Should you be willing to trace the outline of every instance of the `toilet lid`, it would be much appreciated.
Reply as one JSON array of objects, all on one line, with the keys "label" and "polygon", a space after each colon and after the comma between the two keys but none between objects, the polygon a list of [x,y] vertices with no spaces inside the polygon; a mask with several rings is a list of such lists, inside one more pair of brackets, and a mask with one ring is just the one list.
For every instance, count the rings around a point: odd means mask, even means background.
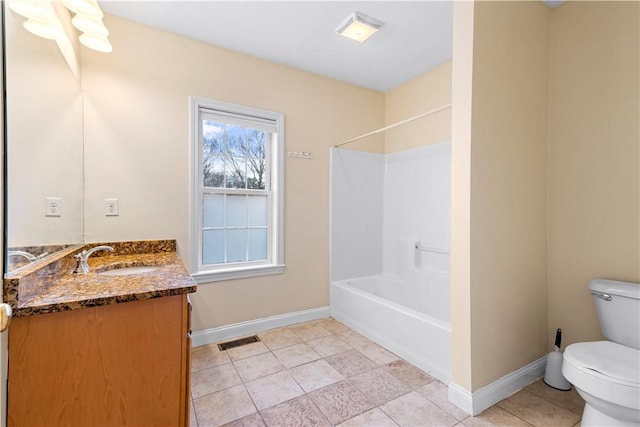
[{"label": "toilet lid", "polygon": [[600,341],[596,342],[586,342],[573,344],[567,347],[563,356],[577,366],[595,371],[618,382],[636,386],[640,385],[640,350],[618,344],[608,341]]}]

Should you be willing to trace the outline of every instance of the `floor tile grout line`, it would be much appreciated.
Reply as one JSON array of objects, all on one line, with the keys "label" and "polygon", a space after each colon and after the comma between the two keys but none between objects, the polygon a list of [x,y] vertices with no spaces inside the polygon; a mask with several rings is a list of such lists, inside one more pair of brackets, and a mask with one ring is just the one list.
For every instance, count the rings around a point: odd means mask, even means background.
[{"label": "floor tile grout line", "polygon": [[[286,368],[284,365],[280,365],[284,368],[282,370],[277,372],[287,371],[291,377],[298,386],[303,392],[303,394],[276,404],[270,406],[261,410],[258,408],[256,403],[246,387],[246,383],[239,374],[242,384],[247,392],[253,403],[256,410],[264,424],[267,425],[267,424],[263,417],[262,412],[283,403],[285,403],[301,397],[306,395],[308,398],[326,419],[326,416],[317,406],[313,400],[295,378],[295,377],[288,372],[290,368]],[[276,360],[278,360],[273,351],[269,350],[269,351]],[[263,378],[274,373],[259,377],[255,379]],[[312,363],[311,361],[306,363]],[[234,365],[234,368],[238,369]]]},{"label": "floor tile grout line", "polygon": [[[241,384],[244,389],[246,394],[248,395],[251,400],[256,412],[259,413],[260,411],[253,397],[249,391],[244,383]],[[229,422],[234,422],[244,417],[241,417],[231,421]]]},{"label": "floor tile grout line", "polygon": [[[310,392],[307,392],[291,373],[289,373],[291,377],[298,386],[303,392],[303,394],[288,400],[280,403],[258,411],[260,413],[270,408],[272,408],[280,404],[288,402],[292,400],[297,399],[304,396],[310,401],[319,412],[326,421],[331,425],[333,425],[327,417],[327,415],[319,408],[317,404],[310,395]],[[318,354],[321,358],[311,361],[289,368],[283,367],[287,372],[291,369],[301,366],[307,365],[315,362],[318,360],[324,360],[324,358]],[[308,342],[304,340],[293,331],[291,332],[299,338],[303,343]],[[264,421],[264,417],[260,414],[265,425],[268,424]],[[274,355],[272,350],[270,350],[276,359],[278,358]],[[290,346],[296,345],[295,343]],[[267,347],[269,346],[265,344]]]},{"label": "floor tile grout line", "polygon": [[[577,415],[572,411],[559,405],[552,401],[544,397],[539,394],[525,388],[523,388],[517,393],[524,391],[543,400],[549,404],[553,407],[560,409],[560,410],[568,412],[579,417],[578,422],[582,419],[581,415]],[[496,406],[500,406],[504,410],[534,426],[539,427],[548,427],[546,426],[537,426],[531,421],[523,418],[513,413],[500,405],[501,401],[496,404]],[[572,426],[576,424],[574,423]]]},{"label": "floor tile grout line", "polygon": [[[358,333],[350,329],[341,330],[337,334],[318,323],[313,325],[325,330],[329,334],[307,339],[301,338],[306,335],[304,333],[296,334],[292,327],[274,328],[272,330],[282,329],[290,331],[300,342],[273,349],[263,341],[267,351],[236,360],[229,358],[227,363],[231,363],[245,391],[249,396],[254,408],[260,419],[266,426],[267,424],[262,413],[276,406],[299,398],[306,397],[328,422],[333,425],[328,419],[326,414],[321,410],[311,396],[311,393],[334,385],[335,383],[329,384],[323,387],[307,392],[296,378],[290,373],[293,369],[320,361],[324,361],[329,364],[327,359],[335,355],[355,350],[359,354],[372,361],[374,365],[361,372],[347,376],[342,380],[337,382],[346,381],[362,394],[362,390],[355,385],[352,381],[354,376],[379,369],[383,369],[391,363],[379,363],[371,358],[361,351],[362,346],[356,347],[342,337],[346,333],[352,332],[356,334]],[[301,390],[303,394],[258,411],[257,405],[248,391],[246,384],[251,381],[284,371],[285,370]],[[236,363],[247,358],[258,356],[270,352],[272,357],[279,361],[282,367],[279,371],[268,374],[246,381],[240,375]],[[473,417],[467,416],[460,420],[451,413],[437,403],[434,399],[422,394],[418,392],[419,389],[435,381],[435,379],[425,384],[414,386],[404,382],[389,371],[392,376],[407,387],[409,391],[377,406],[372,400],[371,402],[374,406],[368,410],[363,411],[341,422],[345,422],[375,409],[379,409],[384,414],[390,418],[394,423],[399,424],[391,415],[386,413],[381,407],[396,399],[398,399],[414,391],[426,400],[455,420],[455,425],[464,426],[463,422]],[[276,356],[274,351],[297,345],[298,344],[304,344],[319,356],[317,359],[293,366],[289,367],[284,366]],[[330,337],[333,337],[349,345],[351,348],[340,351],[332,354],[321,355],[308,343]],[[574,411],[558,404],[543,395],[523,387],[528,395],[535,396],[550,407],[577,415]],[[528,424],[535,426],[536,424],[516,414],[502,406],[502,400],[494,405],[514,417]],[[191,407],[194,413],[194,420],[196,425],[200,425],[195,407],[195,402],[192,391],[190,391],[192,405]],[[199,399],[213,393],[208,393],[198,398]],[[231,386],[224,389],[219,390],[214,393],[227,389],[234,386]],[[363,336],[363,339],[376,343]],[[399,360],[404,360],[393,353]],[[194,372],[198,372],[208,368],[204,368]],[[378,357],[375,358],[379,360],[385,360]],[[300,328],[301,331],[306,328]],[[304,325],[303,321],[300,325]],[[215,365],[211,367],[221,366]],[[369,400],[368,396],[364,395]],[[416,367],[410,364],[410,366]]]},{"label": "floor tile grout line", "polygon": [[427,396],[425,396],[418,392],[417,389],[415,391],[435,406],[449,415],[457,421],[458,423],[462,421],[458,420],[456,420],[458,419],[452,415],[454,414],[452,414],[440,405],[434,400],[430,398]]},{"label": "floor tile grout line", "polygon": [[[272,356],[278,360],[273,352],[265,342],[264,344],[268,351],[263,353],[260,353],[243,358],[235,360],[229,356],[229,361],[234,369],[240,380],[242,385],[249,396],[255,408],[257,413],[259,413],[264,423],[262,415],[260,414],[261,410],[258,410],[257,406],[253,398],[246,387],[246,382],[252,381],[256,379],[263,378],[271,374],[261,376],[251,380],[245,381],[239,373],[235,362],[264,354],[268,352],[272,354]],[[303,396],[307,396],[309,399],[325,418],[327,417],[317,405],[316,403],[310,395],[310,393],[307,393],[293,376],[289,372],[289,374],[303,392],[303,395],[295,397],[297,398]],[[320,358],[313,361],[310,361],[300,365],[293,366],[290,368],[283,366],[282,370],[276,372],[288,371],[297,367],[312,363],[318,360],[324,360],[327,356],[322,356],[320,355],[312,349]],[[300,339],[302,343],[307,343],[316,339],[321,339],[330,336],[337,336],[335,334],[323,327],[330,335],[326,335],[322,337],[306,340],[299,336],[293,331],[291,332],[295,335]],[[371,368],[367,370],[362,372],[362,373],[371,371],[377,369],[382,368],[380,367],[387,365],[378,365],[375,361],[371,361],[376,365]],[[202,396],[198,397],[199,398],[233,387],[237,386],[239,384],[235,384],[237,385],[230,386]],[[344,352],[354,350],[361,354],[368,359],[371,360],[358,349],[352,347],[351,349],[342,351]],[[349,377],[345,377],[345,380],[350,384],[355,387],[359,390],[350,380],[353,376]],[[363,411],[363,412],[354,416],[358,416],[369,411]],[[328,385],[317,390],[331,386],[333,384],[329,384]],[[278,404],[263,409],[263,411],[277,405]],[[284,402],[290,401],[296,398],[293,398]],[[373,407],[376,408],[380,406],[378,405]],[[298,344],[293,344],[290,346],[297,345]],[[197,421],[197,413],[196,416],[196,423]],[[307,347],[311,348],[308,344]],[[342,353],[342,352],[338,352],[337,354]],[[223,351],[228,351],[227,349]],[[335,337],[339,339],[339,337]],[[282,347],[285,348],[287,347]],[[370,409],[371,410],[374,408]],[[235,421],[237,420],[232,420]],[[346,421],[348,420],[343,420]]]},{"label": "floor tile grout line", "polygon": [[[294,376],[290,374],[290,375],[294,381],[300,388],[303,392],[303,395],[295,397],[286,401],[285,402],[298,398],[302,396],[306,396],[314,405],[327,420],[331,424],[333,425],[328,419],[326,414],[320,409],[315,401],[311,395],[311,393],[322,389],[327,388],[335,384],[337,383],[335,383],[329,384],[323,387],[321,387],[315,390],[312,390],[312,392],[307,392],[298,381],[299,380],[296,380]],[[304,363],[303,364],[294,366],[290,368],[284,368],[287,372],[292,369],[309,364],[316,362],[319,360],[323,360],[326,358],[319,355],[321,357],[320,358],[313,361],[311,361]],[[361,392],[362,392],[359,388],[354,385],[350,379],[352,377],[344,377],[346,378],[345,379],[341,381],[346,381],[351,385]],[[358,416],[368,411],[364,411],[353,416]],[[262,409],[265,410],[278,405],[279,404],[277,404],[267,408]],[[375,367],[370,369],[373,370],[379,368],[379,366]],[[375,405],[373,401],[371,403]],[[347,421],[346,419],[342,422]],[[378,407],[377,405],[373,407]],[[354,417],[349,418],[350,419]],[[309,341],[304,341],[307,342]]]},{"label": "floor tile grout line", "polygon": [[[320,358],[313,361],[311,361],[304,363],[303,364],[294,366],[290,368],[282,367],[284,368],[280,371],[284,370],[288,371],[297,367],[306,365],[311,363],[316,362],[319,360],[323,360],[327,357],[330,357],[328,356],[323,356],[325,357],[318,355],[321,357]],[[354,375],[358,375],[380,369],[389,364],[378,365],[375,361],[371,361],[375,363],[375,366],[358,374],[354,374]],[[291,376],[298,386],[303,390],[305,396],[306,394],[313,402],[316,407],[317,407],[317,405],[311,396],[308,396],[311,392],[306,392],[302,386],[295,378],[292,374]],[[353,374],[351,377],[345,377],[345,379],[349,384],[353,386],[361,392],[363,391],[355,385],[351,379],[353,378]],[[414,391],[414,389],[410,389],[408,392],[396,397],[397,398],[398,398],[405,395],[412,391]],[[238,374],[243,384],[246,384],[248,381],[244,381],[238,372]],[[237,366],[236,368],[235,363],[236,361],[232,360],[233,365],[237,372]],[[316,389],[320,390],[324,388],[329,387],[334,384],[330,384],[322,388]],[[362,352],[354,348],[352,348],[356,350],[361,354],[366,357]],[[269,375],[263,375],[265,376],[254,378],[256,379],[261,378],[262,378]],[[260,354],[264,354],[266,353],[262,353],[253,356],[249,356],[252,357],[259,356]],[[307,341],[303,341],[306,342],[312,341],[316,339],[311,339]],[[336,336],[332,332],[331,336]],[[349,350],[345,350],[342,352],[351,351]],[[321,339],[325,337],[319,337],[321,338],[317,338],[317,339]],[[381,405],[377,405],[374,407],[378,407]],[[288,399],[291,400],[296,399],[294,398],[292,399]],[[366,411],[365,411],[361,413],[368,412]],[[251,381],[255,380],[253,379],[249,381]],[[263,410],[267,409],[269,408],[265,408]],[[322,413],[324,414],[326,418],[326,414]],[[273,351],[269,352],[273,353]],[[336,353],[334,354],[338,354],[340,353]],[[244,359],[240,359],[238,360],[242,360]],[[272,356],[276,357],[275,355]],[[373,403],[375,402],[370,402]],[[257,409],[257,404],[256,407]],[[275,406],[277,405],[272,405]]]},{"label": "floor tile grout line", "polygon": [[[374,407],[363,411],[347,419],[343,420],[337,424],[341,424],[349,420],[359,416],[378,407],[379,406],[374,406]],[[336,424],[334,424],[329,420],[327,415],[318,407],[325,417],[329,422],[329,424],[335,427]],[[333,385],[337,384],[338,383],[334,383],[313,391],[321,390],[325,388],[327,388]],[[344,378],[346,379],[338,382],[348,381],[351,386],[355,387],[349,380],[349,378]],[[318,406],[315,401],[314,401],[312,396],[309,396],[309,399],[313,401],[316,406]],[[370,400],[367,396],[363,394],[365,398],[375,405],[375,403],[370,401]],[[355,388],[359,391],[360,391],[357,387]]]},{"label": "floor tile grout line", "polygon": [[[498,407],[508,413],[519,419],[532,426],[537,427],[534,423],[516,414],[504,407],[500,405],[502,402],[512,396],[512,395],[495,404],[494,406]],[[545,427],[543,426],[538,426],[541,427]]]},{"label": "floor tile grout line", "polygon": [[386,412],[382,407],[385,404],[377,406],[377,408],[381,411],[388,417],[398,426],[402,427],[401,423],[395,419],[392,415]]},{"label": "floor tile grout line", "polygon": [[[242,383],[233,384],[208,393],[206,393],[195,398],[190,390],[191,400],[197,400],[209,395],[235,387],[239,385],[244,385],[247,383],[278,373],[285,371],[289,371],[295,368],[313,363],[319,360],[325,360],[321,356],[321,358],[288,368],[283,365],[281,370],[277,371],[254,378],[250,380],[244,380],[239,373],[235,364],[236,361],[231,360],[228,362],[208,368],[197,371],[195,372],[200,372],[207,369],[211,369],[219,367],[228,364],[232,365],[241,382]],[[301,385],[296,381],[296,382],[304,392],[304,390]],[[376,366],[378,367],[371,368],[371,370],[378,368],[382,366]],[[345,377],[345,380],[350,378],[352,377]],[[290,374],[293,379],[295,382],[295,378]],[[239,360],[244,360],[249,358],[241,359]],[[304,394],[308,394],[306,390]],[[258,356],[259,354],[250,357]],[[278,360],[275,354],[274,357]],[[266,354],[265,352],[260,354]]]},{"label": "floor tile grout line", "polygon": [[[313,399],[309,394],[311,393],[306,393],[306,392],[302,395],[298,396],[295,397],[282,402],[263,409],[258,411],[259,412],[265,411],[269,409],[284,403],[286,403],[302,397],[306,397],[310,401],[323,417],[327,420],[329,424],[333,426],[333,424],[328,418],[326,414],[321,410]],[[267,424],[265,421],[265,425],[269,426]]]},{"label": "floor tile grout line", "polygon": [[[196,410],[195,409],[195,405],[192,391],[190,390],[189,389],[190,403],[189,401],[190,411],[193,411],[193,418],[194,416],[196,422],[196,426],[194,427],[199,427],[199,424]],[[191,424],[191,420],[189,420],[189,424]]]},{"label": "floor tile grout line", "polygon": [[[345,379],[338,382],[346,381],[347,382],[366,397],[374,406],[373,408],[364,411],[346,420],[341,421],[345,422],[350,419],[354,418],[372,410],[377,408],[381,410],[383,410],[379,407],[389,402],[385,402],[383,403],[378,405],[374,402],[370,400],[368,396],[363,392],[361,388],[360,388],[355,384],[354,384],[352,380],[354,376],[359,375],[379,369],[382,369],[383,367],[388,365],[389,364],[379,365],[376,362],[376,365],[371,368],[359,373],[349,376],[345,377]],[[399,396],[397,396],[390,400],[394,400],[404,396],[416,390],[409,388],[409,391]],[[316,390],[321,390],[325,388],[327,388],[335,384],[336,383],[334,383],[318,389]],[[389,415],[385,413],[388,416],[397,424],[399,425],[396,421],[396,420],[389,416]],[[352,351],[350,350],[346,350],[345,352],[348,351]],[[400,381],[402,383],[401,381],[396,378],[396,380]],[[311,396],[309,398],[313,400]]]},{"label": "floor tile grout line", "polygon": [[[529,386],[525,386],[522,390],[525,390],[530,393],[552,404],[552,405],[569,412],[574,413],[572,410],[561,405],[560,405],[553,401],[547,398],[543,395],[535,392],[535,391],[526,388]],[[566,392],[571,392],[571,390],[570,390]],[[581,420],[581,413],[580,415],[579,414]]]}]

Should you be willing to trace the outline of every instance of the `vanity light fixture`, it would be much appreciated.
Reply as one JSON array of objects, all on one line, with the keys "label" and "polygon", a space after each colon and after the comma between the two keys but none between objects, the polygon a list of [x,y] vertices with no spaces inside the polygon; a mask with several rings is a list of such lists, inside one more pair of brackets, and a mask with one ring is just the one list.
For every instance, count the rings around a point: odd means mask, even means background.
[{"label": "vanity light fixture", "polygon": [[103,13],[98,4],[96,0],[62,0],[63,5],[72,12],[76,14],[80,14],[98,17],[99,18],[103,18]]},{"label": "vanity light fixture", "polygon": [[376,32],[383,24],[382,22],[356,11],[347,17],[336,29],[337,33],[343,36],[362,43],[364,42]]},{"label": "vanity light fixture", "polygon": [[[107,38],[109,32],[102,21],[104,15],[96,0],[62,0],[62,4],[75,15],[71,20],[74,27],[83,33],[79,37],[80,43],[89,48],[101,52],[112,52],[112,46]],[[9,0],[9,6],[13,11],[28,19],[22,24],[26,29],[36,35],[49,39],[56,39],[56,28],[60,26],[59,19],[53,11],[51,4],[53,0]]]}]

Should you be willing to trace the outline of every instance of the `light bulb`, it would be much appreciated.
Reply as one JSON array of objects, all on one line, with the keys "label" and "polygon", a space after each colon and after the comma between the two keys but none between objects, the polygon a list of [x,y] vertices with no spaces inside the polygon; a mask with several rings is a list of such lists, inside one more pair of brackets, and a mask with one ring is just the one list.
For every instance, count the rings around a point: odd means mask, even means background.
[{"label": "light bulb", "polygon": [[53,40],[55,37],[53,29],[48,23],[43,20],[39,19],[27,19],[23,24],[24,28],[30,32],[36,35],[44,38]]},{"label": "light bulb", "polygon": [[72,24],[79,30],[82,32],[87,33],[104,36],[108,36],[109,32],[100,18],[83,14],[77,14],[72,20]]},{"label": "light bulb", "polygon": [[80,35],[79,40],[83,45],[91,49],[101,52],[107,53],[112,51],[112,46],[108,40],[105,36],[88,33],[83,33],[85,34]]},{"label": "light bulb", "polygon": [[29,19],[40,19],[41,17],[40,11],[38,6],[36,2],[31,0],[10,0],[9,5],[10,9],[22,16]]}]

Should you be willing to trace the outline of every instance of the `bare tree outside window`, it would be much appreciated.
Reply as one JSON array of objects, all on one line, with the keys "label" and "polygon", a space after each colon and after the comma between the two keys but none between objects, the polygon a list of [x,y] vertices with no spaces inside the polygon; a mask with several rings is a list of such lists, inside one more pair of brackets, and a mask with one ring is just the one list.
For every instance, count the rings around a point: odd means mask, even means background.
[{"label": "bare tree outside window", "polygon": [[266,167],[266,133],[262,131],[248,128],[240,128],[206,120],[203,124],[205,128],[216,130],[209,132],[203,132],[203,181],[205,187],[252,189],[266,189],[265,175]]},{"label": "bare tree outside window", "polygon": [[248,179],[248,188],[253,189],[265,189],[265,182],[264,178],[265,172],[266,144],[266,136],[265,132],[251,129],[248,129],[247,151],[248,157],[247,156],[248,167],[251,173]]}]

